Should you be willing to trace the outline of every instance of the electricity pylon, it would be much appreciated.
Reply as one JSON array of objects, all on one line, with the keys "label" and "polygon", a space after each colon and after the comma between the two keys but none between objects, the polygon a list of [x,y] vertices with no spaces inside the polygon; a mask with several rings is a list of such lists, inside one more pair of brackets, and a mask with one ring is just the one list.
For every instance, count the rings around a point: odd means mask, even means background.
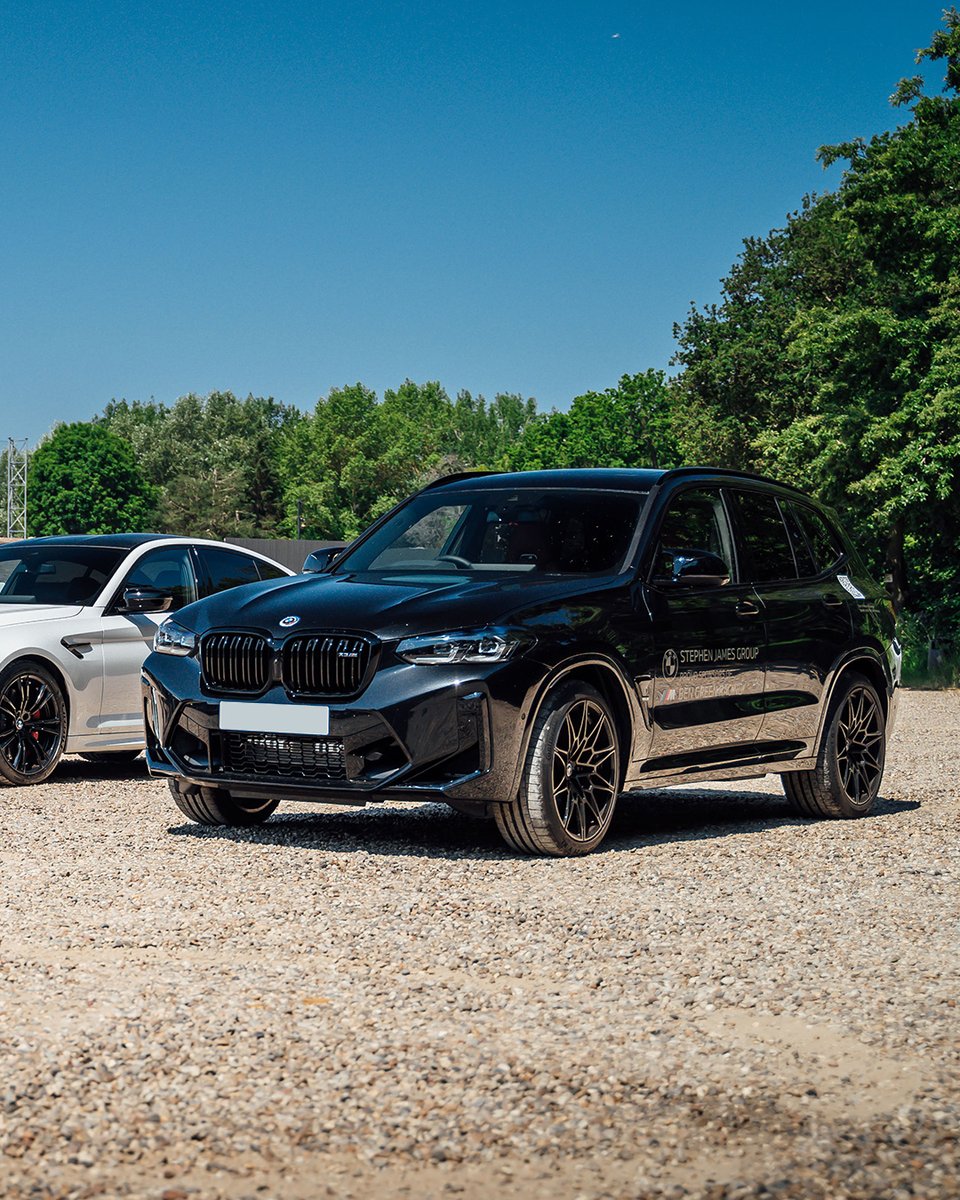
[{"label": "electricity pylon", "polygon": [[17,442],[11,436],[8,440],[7,459],[7,538],[25,538],[27,534],[27,469],[28,463],[27,438]]}]

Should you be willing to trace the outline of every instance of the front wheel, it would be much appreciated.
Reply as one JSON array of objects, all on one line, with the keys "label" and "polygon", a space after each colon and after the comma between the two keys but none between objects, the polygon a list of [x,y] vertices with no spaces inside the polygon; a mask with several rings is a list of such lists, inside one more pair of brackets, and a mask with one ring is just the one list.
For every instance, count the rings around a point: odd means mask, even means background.
[{"label": "front wheel", "polygon": [[530,739],[518,797],[511,802],[492,806],[499,833],[512,848],[527,853],[557,856],[574,856],[589,853],[601,843],[611,824],[620,785],[620,756],[615,720],[604,698],[588,684],[573,682],[562,686],[545,700]]},{"label": "front wheel", "polygon": [[879,791],[885,760],[886,725],[879,695],[871,683],[860,675],[852,674],[838,684],[838,693],[831,703],[813,771],[783,773],[782,780],[787,800],[795,810],[809,817],[853,818],[867,815],[873,807]]},{"label": "front wheel", "polygon": [[10,665],[0,676],[0,778],[11,784],[23,786],[42,782],[54,771],[62,755],[67,735],[67,708],[59,684],[52,674],[37,662]]},{"label": "front wheel", "polygon": [[200,824],[216,826],[252,826],[266,821],[277,807],[278,800],[240,800],[232,796],[225,788],[199,787],[185,784],[176,779],[170,779],[169,786],[173,799],[180,811],[191,820]]}]

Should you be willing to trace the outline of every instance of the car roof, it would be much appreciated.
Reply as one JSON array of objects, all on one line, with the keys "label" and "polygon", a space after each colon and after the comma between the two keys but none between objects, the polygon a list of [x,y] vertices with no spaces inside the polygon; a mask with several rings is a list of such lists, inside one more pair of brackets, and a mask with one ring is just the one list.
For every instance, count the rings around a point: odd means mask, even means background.
[{"label": "car roof", "polygon": [[505,472],[465,472],[436,479],[424,491],[448,487],[452,490],[466,483],[478,490],[537,488],[576,488],[629,491],[647,491],[656,485],[663,485],[675,480],[698,479],[761,484],[786,490],[810,500],[800,489],[760,475],[709,466],[686,466],[666,469],[640,468],[578,468]]},{"label": "car roof", "polygon": [[572,486],[608,490],[647,490],[665,474],[659,469],[581,468],[577,469],[556,469],[513,472],[467,472],[439,478],[428,486],[431,490],[449,485],[451,489],[468,482],[472,489],[486,490],[524,488],[567,488]]},{"label": "car roof", "polygon": [[[59,535],[27,539],[31,545],[70,546],[95,546],[130,549],[155,541],[164,540],[190,540],[181,538],[176,535],[155,533],[118,533],[99,535]],[[7,545],[15,545],[18,543],[7,543]]]}]

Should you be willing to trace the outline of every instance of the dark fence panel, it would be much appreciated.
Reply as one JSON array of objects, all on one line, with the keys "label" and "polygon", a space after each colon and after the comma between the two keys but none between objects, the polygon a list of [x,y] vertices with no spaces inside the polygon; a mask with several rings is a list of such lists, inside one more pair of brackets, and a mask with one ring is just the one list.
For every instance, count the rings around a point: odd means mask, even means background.
[{"label": "dark fence panel", "polygon": [[257,551],[294,570],[299,572],[307,555],[316,550],[333,546],[338,547],[345,545],[344,542],[331,540],[240,538],[231,537],[224,539],[232,545]]}]

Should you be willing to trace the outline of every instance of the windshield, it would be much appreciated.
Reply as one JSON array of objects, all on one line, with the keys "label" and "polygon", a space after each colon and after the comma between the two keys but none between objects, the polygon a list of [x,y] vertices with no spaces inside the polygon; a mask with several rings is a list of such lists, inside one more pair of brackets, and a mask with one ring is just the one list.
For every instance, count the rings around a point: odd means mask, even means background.
[{"label": "windshield", "polygon": [[106,547],[39,545],[34,546],[19,544],[0,548],[0,604],[39,605],[89,605],[94,601],[122,559],[124,550]]},{"label": "windshield", "polygon": [[416,497],[334,567],[334,571],[360,572],[485,571],[570,575],[619,572],[631,545],[645,493],[577,490],[530,490],[496,491],[486,489],[476,492],[430,492]]}]

